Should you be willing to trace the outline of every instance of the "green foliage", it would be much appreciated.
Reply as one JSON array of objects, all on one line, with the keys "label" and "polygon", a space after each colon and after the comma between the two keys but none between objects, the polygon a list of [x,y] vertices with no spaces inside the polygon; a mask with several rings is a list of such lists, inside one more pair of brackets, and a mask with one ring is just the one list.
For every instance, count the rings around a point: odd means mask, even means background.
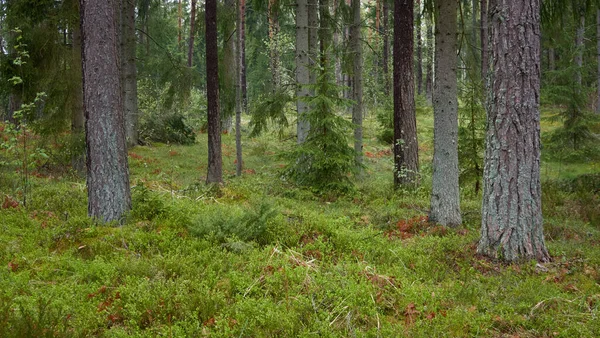
[{"label": "green foliage", "polygon": [[469,80],[462,83],[459,87],[459,119],[458,150],[460,174],[459,178],[462,185],[473,184],[473,192],[477,195],[480,191],[483,174],[483,159],[485,148],[485,139],[486,117],[485,111],[482,100],[483,94],[482,85],[474,80]]},{"label": "green foliage", "polygon": [[243,208],[228,206],[215,206],[207,210],[198,217],[194,224],[190,226],[190,232],[195,236],[208,239],[214,243],[222,244],[234,250],[243,248],[245,244],[241,244],[237,241],[246,242],[255,242],[262,245],[270,243],[278,234],[273,232],[274,217],[279,213],[272,203],[266,201],[262,201],[248,208]]},{"label": "green foliage", "polygon": [[270,121],[278,131],[279,136],[282,136],[284,131],[289,125],[289,124],[286,114],[289,110],[289,106],[293,99],[287,90],[281,89],[273,93],[261,95],[253,106],[251,110],[252,119],[249,125],[251,131],[249,137],[256,137],[267,131]]},{"label": "green foliage", "polygon": [[132,188],[132,208],[131,215],[134,219],[151,221],[166,214],[168,212],[167,207],[160,196],[148,189],[143,183]]},{"label": "green foliage", "polygon": [[[388,97],[382,101],[376,109],[376,118],[381,130],[377,135],[377,139],[384,144],[392,145],[394,136],[393,105],[393,97]],[[425,97],[422,95],[417,95],[415,98],[415,111],[417,116],[428,114],[430,108]]]},{"label": "green foliage", "polygon": [[334,192],[348,192],[352,190],[353,186],[349,178],[350,173],[356,172],[357,166],[355,160],[356,155],[353,148],[348,145],[348,136],[353,127],[352,123],[336,113],[336,108],[348,104],[345,100],[338,97],[338,88],[331,80],[330,74],[324,70],[318,78],[315,88],[315,96],[308,100],[310,110],[304,117],[311,126],[305,142],[296,146],[283,156],[288,160],[288,164],[283,174],[297,184],[310,187],[319,193]]}]

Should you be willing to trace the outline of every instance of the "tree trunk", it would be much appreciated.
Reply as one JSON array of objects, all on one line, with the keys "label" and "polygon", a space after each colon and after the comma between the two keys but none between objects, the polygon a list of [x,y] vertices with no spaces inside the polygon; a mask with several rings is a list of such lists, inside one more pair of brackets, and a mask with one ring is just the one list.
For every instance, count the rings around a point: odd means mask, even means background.
[{"label": "tree trunk", "polygon": [[236,109],[236,88],[238,84],[237,78],[236,41],[236,0],[225,0],[222,15],[225,18],[221,24],[223,31],[224,40],[223,51],[223,62],[222,75],[223,73],[222,86],[220,89],[220,100],[221,118],[222,122],[221,127],[223,132],[228,133],[232,132],[232,118]]},{"label": "tree trunk", "polygon": [[277,91],[280,85],[280,79],[279,64],[280,64],[278,40],[279,34],[279,22],[278,18],[279,8],[279,0],[268,0],[268,9],[270,50],[270,65],[272,76],[272,88],[273,92]]},{"label": "tree trunk", "polygon": [[309,83],[309,57],[308,53],[309,45],[308,15],[307,0],[297,0],[296,17],[296,76],[297,88],[296,92],[297,98],[297,111],[298,115],[297,122],[297,143],[302,144],[306,140],[310,126],[308,122],[303,118],[308,111],[308,105],[305,99],[310,95],[307,86]]},{"label": "tree trunk", "polygon": [[183,19],[182,14],[182,0],[178,0],[178,50],[181,51],[182,39],[182,23]]},{"label": "tree trunk", "polygon": [[480,5],[480,21],[481,29],[480,33],[481,47],[481,76],[484,81],[486,80],[489,68],[489,48],[488,21],[488,0],[481,0]]},{"label": "tree trunk", "polygon": [[222,166],[221,143],[220,115],[219,112],[219,86],[217,32],[217,0],[206,0],[205,5],[205,19],[206,27],[205,31],[206,49],[207,98],[208,122],[208,160],[207,183],[222,183]]},{"label": "tree trunk", "polygon": [[85,141],[85,118],[83,104],[82,72],[82,45],[81,26],[77,24],[73,26],[73,62],[74,82],[73,99],[71,117],[71,130],[74,154],[73,152],[71,159],[72,168],[77,174],[85,174],[85,149],[83,145]]},{"label": "tree trunk", "polygon": [[242,70],[241,68],[242,93],[243,111],[248,114],[247,103],[248,105],[247,96],[247,86],[246,63],[246,53],[245,49],[246,41],[246,36],[245,32],[246,32],[245,26],[246,14],[246,0],[239,0],[243,2],[242,20],[241,25],[241,58]]},{"label": "tree trunk", "polygon": [[113,0],[99,1],[81,0],[81,19],[83,39],[82,66],[83,72],[83,92],[86,123],[88,210],[89,216],[102,222],[121,221],[131,206],[131,202],[125,133],[123,107],[120,84],[118,42],[116,22],[117,8]]},{"label": "tree trunk", "polygon": [[580,16],[580,24],[577,30],[576,35],[576,49],[575,62],[577,67],[576,76],[576,82],[579,87],[583,86],[582,85],[582,71],[583,63],[584,43],[585,21],[585,15],[582,13]]},{"label": "tree trunk", "polygon": [[320,54],[321,52],[320,66],[322,71],[327,71],[329,66],[329,56],[332,37],[330,21],[331,21],[331,15],[329,9],[329,0],[319,0],[320,6],[319,5],[320,12],[320,27],[319,31],[320,45]]},{"label": "tree trunk", "polygon": [[245,0],[239,0],[237,18],[237,41],[236,58],[237,70],[236,74],[237,78],[236,91],[236,121],[235,125],[236,133],[236,175],[241,177],[243,166],[242,148],[241,137],[241,118],[243,102],[242,101],[242,77],[243,61],[242,63],[243,37],[244,31],[242,28],[244,18],[245,6]]},{"label": "tree trunk", "polygon": [[383,0],[383,27],[382,31],[383,37],[383,53],[382,57],[384,80],[384,92],[386,96],[390,93],[389,68],[389,31],[388,27],[389,21],[388,15],[389,13],[389,9],[388,0]]},{"label": "tree trunk", "polygon": [[363,161],[362,157],[363,149],[363,118],[362,114],[363,106],[362,98],[363,92],[362,83],[362,48],[360,39],[361,27],[361,12],[360,0],[352,0],[352,8],[353,22],[350,31],[350,42],[353,55],[353,80],[352,85],[354,103],[352,107],[352,121],[354,125],[354,147],[357,165],[360,167]]},{"label": "tree trunk", "polygon": [[458,146],[458,117],[457,84],[457,8],[458,4],[456,0],[436,0],[435,5],[438,12],[446,15],[435,15],[435,76],[433,96],[434,120],[434,148],[431,205],[429,220],[445,226],[456,226],[461,224],[459,181]]},{"label": "tree trunk", "polygon": [[539,101],[540,79],[540,0],[515,0],[508,3],[502,2],[490,6],[491,20],[491,41],[493,70],[490,74],[487,124],[481,237],[477,250],[479,254],[511,262],[526,259],[535,259],[542,262],[551,261],[545,245],[542,222],[540,171],[540,122]]},{"label": "tree trunk", "polygon": [[197,0],[191,0],[190,26],[189,38],[188,53],[188,57],[187,64],[190,69],[193,65],[193,58],[194,44],[195,32],[196,10],[196,6]]},{"label": "tree trunk", "polygon": [[[318,43],[319,45],[318,34],[319,23],[318,16],[318,0],[308,0],[308,9],[309,43],[309,82],[312,86],[316,83],[317,76],[316,67],[318,58],[319,50]],[[315,93],[315,89],[309,88],[310,96],[314,97]]]},{"label": "tree trunk", "polygon": [[394,183],[396,187],[400,185],[416,185],[418,181],[418,147],[414,96],[413,57],[414,46],[413,27],[413,20],[414,4],[412,0],[395,0],[394,13],[394,50],[393,54],[394,64],[394,161]]},{"label": "tree trunk", "polygon": [[122,0],[122,27],[121,25],[122,47],[121,53],[123,88],[123,99],[126,127],[126,138],[128,147],[130,148],[138,144],[138,111],[137,88],[136,48],[135,15],[135,0]]},{"label": "tree trunk", "polygon": [[597,69],[597,97],[596,114],[600,114],[600,9],[598,9],[597,12],[597,60],[598,64]]},{"label": "tree trunk", "polygon": [[427,57],[426,72],[427,72],[425,84],[425,88],[427,101],[431,104],[433,99],[433,66],[434,58],[433,35],[433,27],[432,29],[433,24],[431,20],[427,20],[428,25],[427,26]]},{"label": "tree trunk", "polygon": [[417,75],[417,92],[420,96],[422,93],[423,76],[422,55],[422,47],[421,24],[421,7],[420,0],[416,0],[416,4],[418,11],[416,18],[416,31],[417,53],[417,65],[416,69]]}]

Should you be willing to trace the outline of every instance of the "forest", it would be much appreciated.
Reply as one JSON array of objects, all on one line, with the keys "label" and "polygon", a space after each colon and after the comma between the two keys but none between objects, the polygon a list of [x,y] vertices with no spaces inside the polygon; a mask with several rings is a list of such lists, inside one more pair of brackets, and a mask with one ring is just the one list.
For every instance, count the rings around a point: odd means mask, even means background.
[{"label": "forest", "polygon": [[600,0],[0,0],[0,337],[600,337]]}]

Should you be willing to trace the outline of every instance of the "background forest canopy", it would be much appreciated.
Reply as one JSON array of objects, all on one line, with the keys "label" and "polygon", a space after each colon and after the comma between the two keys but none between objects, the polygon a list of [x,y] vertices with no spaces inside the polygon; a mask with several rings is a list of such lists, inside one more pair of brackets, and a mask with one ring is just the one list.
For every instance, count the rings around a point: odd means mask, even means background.
[{"label": "background forest canopy", "polygon": [[0,332],[0,336],[119,336],[168,334],[178,336],[415,336],[600,336],[600,57],[600,0],[513,0],[367,0],[0,0],[0,267]]}]

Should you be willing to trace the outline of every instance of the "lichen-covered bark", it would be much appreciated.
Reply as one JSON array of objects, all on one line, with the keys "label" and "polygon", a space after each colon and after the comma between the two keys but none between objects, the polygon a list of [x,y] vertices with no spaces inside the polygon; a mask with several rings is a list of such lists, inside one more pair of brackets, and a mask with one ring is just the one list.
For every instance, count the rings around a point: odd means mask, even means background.
[{"label": "lichen-covered bark", "polygon": [[413,38],[413,17],[414,5],[413,0],[395,0],[394,15],[394,51],[393,55],[394,101],[394,180],[395,186],[416,184],[418,179],[418,149],[414,95],[413,60],[414,43]]},{"label": "lichen-covered bark", "polygon": [[207,183],[222,183],[221,131],[220,126],[219,99],[218,49],[217,44],[217,7],[216,0],[207,0],[205,3],[205,19],[206,27],[205,31],[206,45],[207,95],[208,125],[208,160]]},{"label": "lichen-covered bark", "polygon": [[490,4],[491,22],[492,71],[490,77],[485,161],[481,237],[477,250],[480,254],[509,261],[532,259],[544,262],[551,260],[544,242],[541,202],[540,169],[540,125],[539,102],[540,78],[540,25],[539,0],[498,0]]},{"label": "lichen-covered bark", "polygon": [[297,122],[297,143],[300,144],[306,140],[310,126],[308,122],[304,119],[304,115],[308,112],[308,106],[305,99],[309,96],[309,92],[307,86],[309,82],[309,53],[308,55],[309,43],[308,16],[307,0],[297,0],[296,5],[296,73],[297,91],[296,89],[297,103],[297,111],[298,115]]},{"label": "lichen-covered bark", "polygon": [[435,44],[435,78],[433,96],[434,118],[434,148],[431,205],[429,219],[434,222],[452,227],[461,224],[459,181],[458,150],[458,112],[457,89],[457,8],[458,4],[456,0],[436,0],[435,5],[438,13],[445,13],[436,17]]},{"label": "lichen-covered bark", "polygon": [[84,106],[86,121],[88,212],[90,216],[102,222],[121,220],[126,212],[130,209],[131,203],[123,106],[121,95],[117,28],[115,19],[117,14],[114,0],[99,1],[81,0],[81,17],[83,41],[82,57]]}]

